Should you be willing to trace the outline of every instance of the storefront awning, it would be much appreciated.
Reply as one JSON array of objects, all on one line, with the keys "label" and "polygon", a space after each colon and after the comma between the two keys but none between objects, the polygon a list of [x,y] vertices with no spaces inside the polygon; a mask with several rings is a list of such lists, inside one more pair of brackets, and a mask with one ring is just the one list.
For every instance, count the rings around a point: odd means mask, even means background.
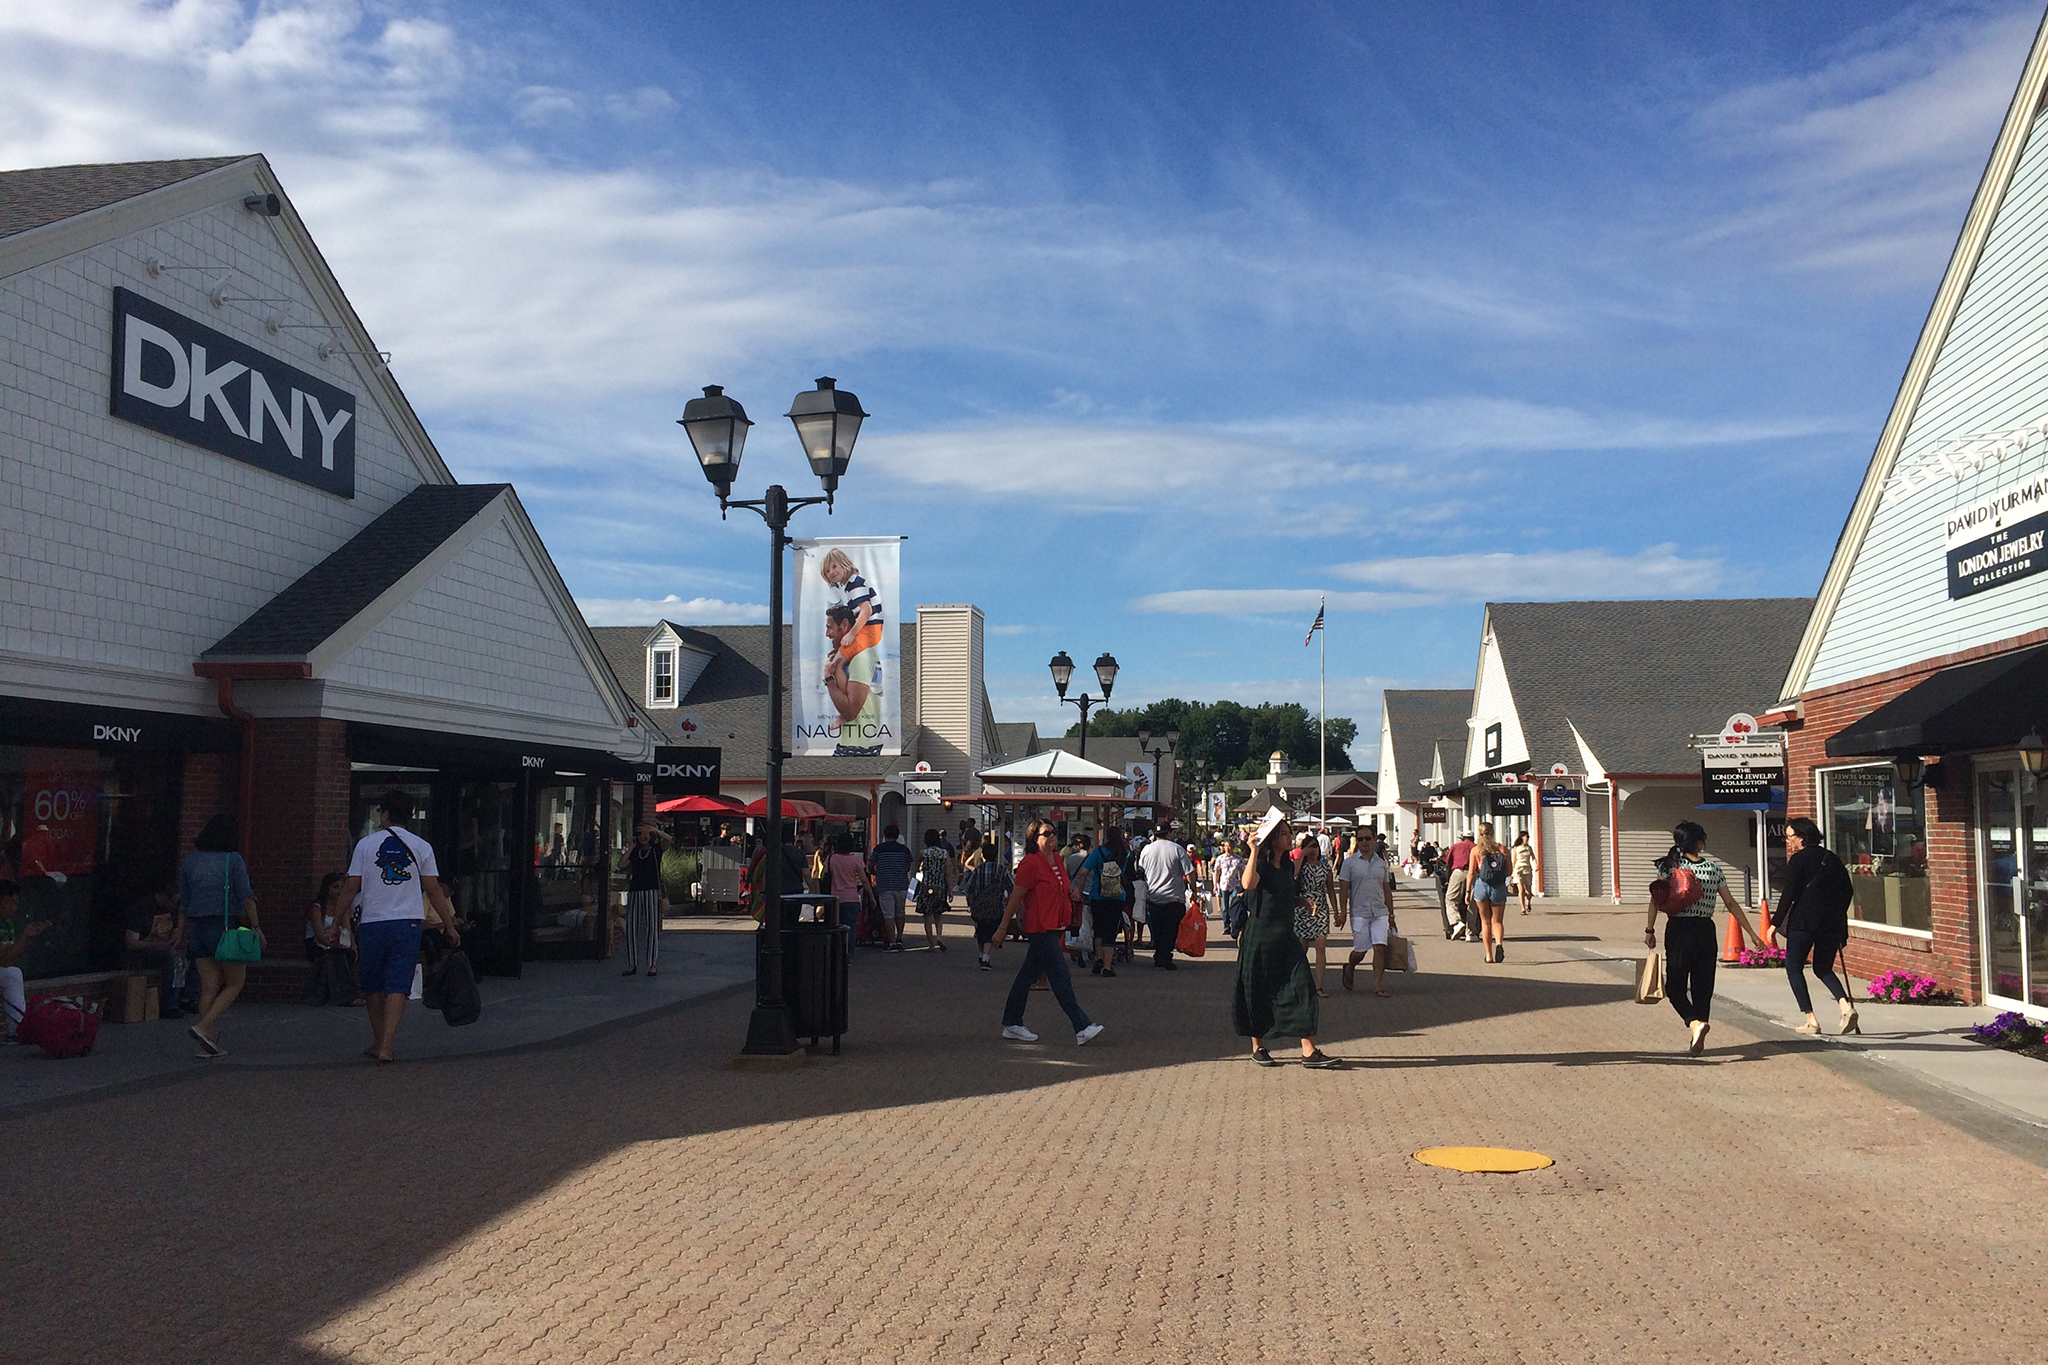
[{"label": "storefront awning", "polygon": [[2029,730],[2039,730],[2048,719],[2048,646],[2037,647],[1942,670],[1828,739],[1825,748],[1829,757],[1842,757],[1957,753],[2013,746]]}]

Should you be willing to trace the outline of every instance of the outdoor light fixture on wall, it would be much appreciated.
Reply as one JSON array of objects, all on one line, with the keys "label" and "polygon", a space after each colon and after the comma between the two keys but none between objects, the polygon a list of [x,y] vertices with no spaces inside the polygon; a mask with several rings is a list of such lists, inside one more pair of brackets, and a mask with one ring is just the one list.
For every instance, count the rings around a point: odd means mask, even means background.
[{"label": "outdoor light fixture on wall", "polygon": [[2031,729],[2019,742],[2019,756],[2022,767],[2030,774],[2038,776],[2043,771],[2044,759],[2048,759],[2048,743],[2044,741],[2037,725]]}]

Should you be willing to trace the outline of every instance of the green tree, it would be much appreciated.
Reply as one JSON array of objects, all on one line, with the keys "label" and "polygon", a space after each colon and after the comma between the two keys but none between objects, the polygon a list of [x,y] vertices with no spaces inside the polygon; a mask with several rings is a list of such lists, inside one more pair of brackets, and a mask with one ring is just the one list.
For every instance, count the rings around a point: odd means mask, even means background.
[{"label": "green tree", "polygon": [[[1090,737],[1134,736],[1143,729],[1156,735],[1173,728],[1181,733],[1176,752],[1192,763],[1206,763],[1225,781],[1259,778],[1266,774],[1269,756],[1275,749],[1285,753],[1293,766],[1313,770],[1319,761],[1316,717],[1297,703],[1265,703],[1254,707],[1223,699],[1212,703],[1167,698],[1137,709],[1097,711],[1089,720]],[[1349,771],[1352,766],[1346,747],[1357,738],[1357,725],[1348,717],[1328,717],[1330,771]],[[1067,738],[1079,737],[1079,723],[1069,726]]]}]

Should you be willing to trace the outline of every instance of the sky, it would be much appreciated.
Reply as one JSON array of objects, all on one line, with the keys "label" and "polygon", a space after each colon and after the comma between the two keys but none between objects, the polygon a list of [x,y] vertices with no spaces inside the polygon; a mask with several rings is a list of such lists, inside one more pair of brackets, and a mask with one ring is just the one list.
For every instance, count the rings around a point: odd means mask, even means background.
[{"label": "sky", "polygon": [[1806,595],[1817,589],[2042,16],[2030,3],[1409,3],[653,4],[290,0],[9,0],[0,7],[0,168],[264,152],[459,480],[512,480],[593,625],[765,621],[767,533],[745,513],[723,523],[676,419],[704,384],[722,384],[756,418],[735,495],[815,489],[783,414],[792,395],[830,374],[870,412],[835,508],[800,513],[794,535],[901,535],[909,600],[978,603],[988,619],[987,682],[998,718],[1064,729],[1045,660],[1118,656],[1117,706],[1169,697],[1317,703],[1317,652],[1302,637],[1327,596],[1329,711],[1361,721],[1355,761],[1372,764],[1382,688],[1471,686],[1486,600]]}]

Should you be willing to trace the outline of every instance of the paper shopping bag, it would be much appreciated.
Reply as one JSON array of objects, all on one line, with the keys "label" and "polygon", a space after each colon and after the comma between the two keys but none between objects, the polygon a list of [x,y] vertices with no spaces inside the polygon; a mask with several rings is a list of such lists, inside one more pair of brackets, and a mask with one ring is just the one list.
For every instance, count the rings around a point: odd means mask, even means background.
[{"label": "paper shopping bag", "polygon": [[1416,971],[1414,946],[1411,941],[1400,935],[1389,933],[1387,940],[1386,966],[1389,970],[1411,972]]},{"label": "paper shopping bag", "polygon": [[1661,972],[1661,958],[1653,954],[1637,962],[1635,999],[1638,1004],[1653,1004],[1664,1000]]}]

